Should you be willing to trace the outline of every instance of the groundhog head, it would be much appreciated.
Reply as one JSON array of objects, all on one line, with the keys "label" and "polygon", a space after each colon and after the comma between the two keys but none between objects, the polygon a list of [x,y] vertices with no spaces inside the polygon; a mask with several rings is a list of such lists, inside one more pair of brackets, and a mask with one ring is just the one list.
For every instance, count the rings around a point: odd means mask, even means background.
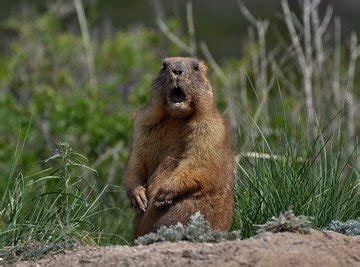
[{"label": "groundhog head", "polygon": [[152,84],[152,98],[156,98],[162,104],[169,115],[176,118],[186,118],[196,113],[205,112],[210,109],[213,108],[214,102],[212,89],[209,81],[207,78],[207,68],[205,64],[197,59],[186,57],[171,57],[163,60],[161,68],[157,77]]}]

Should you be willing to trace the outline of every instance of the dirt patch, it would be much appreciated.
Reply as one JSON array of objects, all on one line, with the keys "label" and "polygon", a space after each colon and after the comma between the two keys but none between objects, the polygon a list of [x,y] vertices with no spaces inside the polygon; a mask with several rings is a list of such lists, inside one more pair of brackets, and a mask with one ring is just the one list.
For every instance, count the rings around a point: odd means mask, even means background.
[{"label": "dirt patch", "polygon": [[314,230],[310,235],[291,233],[266,233],[244,240],[231,241],[220,243],[191,243],[183,241],[175,243],[165,242],[146,246],[142,245],[133,247],[123,246],[95,247],[82,247],[56,255],[50,255],[36,262],[19,262],[16,266],[67,266],[90,265],[147,266],[250,266],[307,266],[311,265],[320,266],[360,266],[360,236],[352,237],[332,232],[322,232]]}]

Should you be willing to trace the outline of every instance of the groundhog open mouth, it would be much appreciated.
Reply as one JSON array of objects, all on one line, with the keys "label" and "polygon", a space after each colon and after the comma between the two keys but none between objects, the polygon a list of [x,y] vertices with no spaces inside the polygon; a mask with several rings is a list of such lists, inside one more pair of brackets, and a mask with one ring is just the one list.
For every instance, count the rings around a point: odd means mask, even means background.
[{"label": "groundhog open mouth", "polygon": [[170,93],[170,98],[171,102],[176,103],[180,103],[184,101],[185,101],[186,97],[184,90],[180,87],[177,86],[173,88]]}]

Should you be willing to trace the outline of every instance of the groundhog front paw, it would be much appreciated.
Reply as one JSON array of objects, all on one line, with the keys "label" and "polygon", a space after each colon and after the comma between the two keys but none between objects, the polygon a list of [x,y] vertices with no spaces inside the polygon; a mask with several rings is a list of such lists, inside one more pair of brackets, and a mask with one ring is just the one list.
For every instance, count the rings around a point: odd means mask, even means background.
[{"label": "groundhog front paw", "polygon": [[145,212],[146,208],[147,208],[148,202],[145,192],[146,192],[146,190],[144,186],[138,186],[132,190],[131,195],[130,197],[132,206],[137,209],[143,212]]},{"label": "groundhog front paw", "polygon": [[155,202],[155,206],[158,207],[170,205],[172,204],[172,200],[166,200],[164,201],[160,201],[162,202],[156,201]]},{"label": "groundhog front paw", "polygon": [[172,204],[172,200],[175,196],[175,192],[165,188],[165,187],[161,188],[160,188],[155,198],[155,206],[159,207],[160,206],[168,205]]}]

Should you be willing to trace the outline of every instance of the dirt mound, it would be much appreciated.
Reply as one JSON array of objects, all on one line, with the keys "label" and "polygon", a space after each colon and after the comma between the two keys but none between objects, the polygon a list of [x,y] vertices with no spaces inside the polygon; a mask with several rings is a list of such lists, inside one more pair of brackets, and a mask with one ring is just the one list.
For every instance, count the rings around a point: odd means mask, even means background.
[{"label": "dirt mound", "polygon": [[175,243],[165,242],[145,246],[141,245],[133,247],[124,246],[94,247],[80,247],[73,251],[67,251],[60,254],[50,255],[36,262],[19,262],[16,266],[53,266],[102,265],[135,266],[248,266],[307,266],[311,265],[320,266],[360,266],[360,237],[351,237],[332,232],[322,232],[314,230],[310,235],[306,235],[291,233],[280,233],[274,234],[266,233],[245,240],[231,241],[216,244],[210,243],[191,243],[183,241]]}]

